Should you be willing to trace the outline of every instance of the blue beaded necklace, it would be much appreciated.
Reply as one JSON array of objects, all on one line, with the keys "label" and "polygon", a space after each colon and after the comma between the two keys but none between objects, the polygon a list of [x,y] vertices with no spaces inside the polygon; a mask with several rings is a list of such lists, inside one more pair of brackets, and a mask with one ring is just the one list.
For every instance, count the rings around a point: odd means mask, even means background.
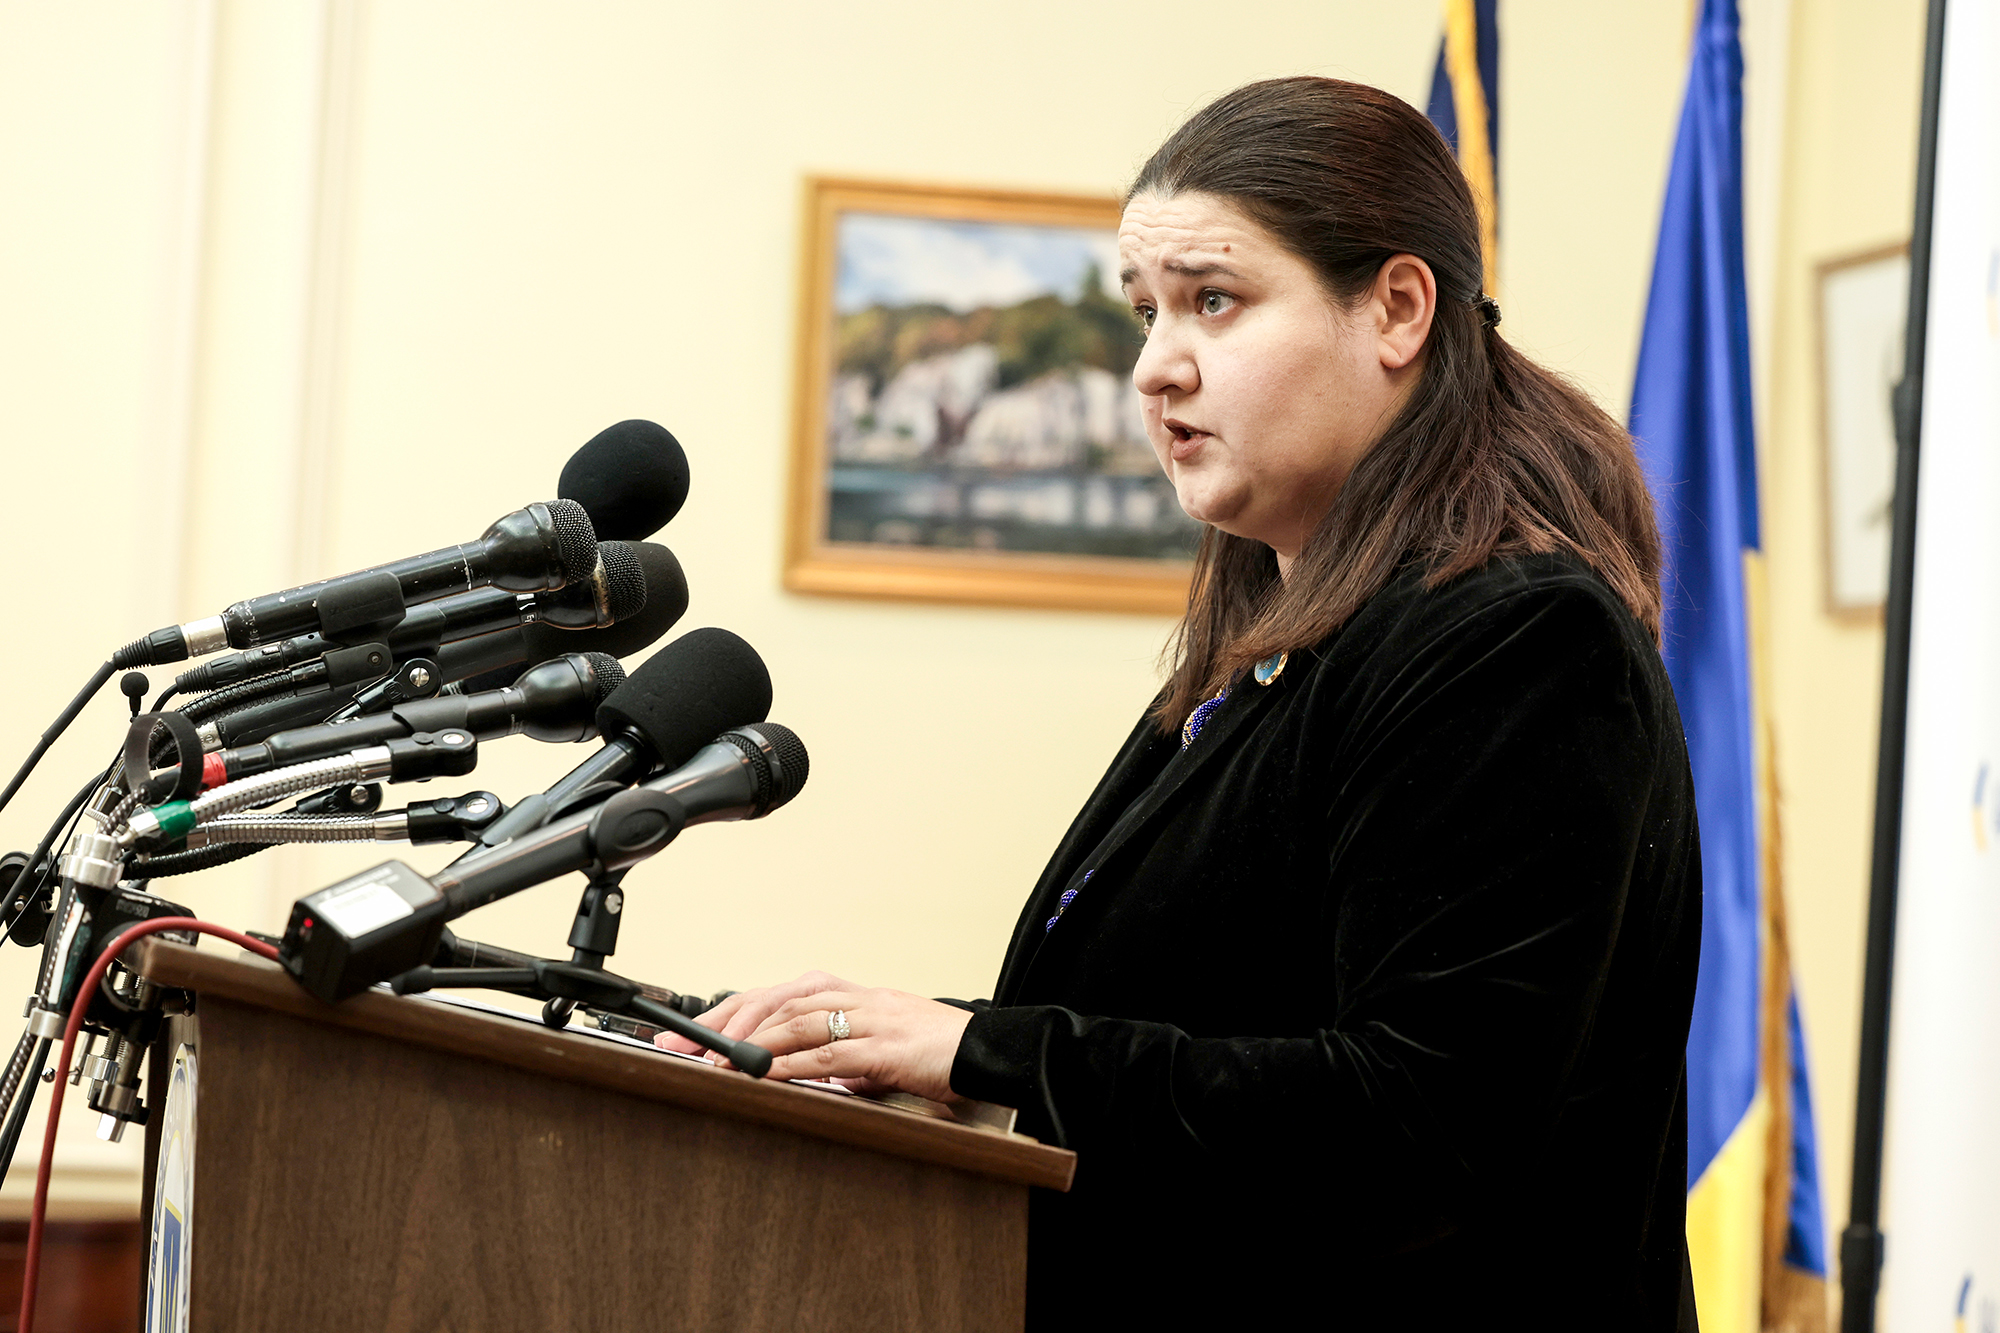
[{"label": "blue beaded necklace", "polygon": [[1228,698],[1231,688],[1226,685],[1216,695],[1199,704],[1193,709],[1184,723],[1181,735],[1181,751],[1189,748],[1201,732],[1207,720]]},{"label": "blue beaded necklace", "polygon": [[[1198,705],[1191,712],[1183,726],[1181,748],[1183,752],[1192,745],[1210,717],[1228,697],[1232,687],[1226,684],[1216,695]],[[1252,670],[1252,677],[1259,686],[1268,686],[1276,680],[1283,671],[1288,660],[1288,653],[1281,651],[1256,663]]]}]

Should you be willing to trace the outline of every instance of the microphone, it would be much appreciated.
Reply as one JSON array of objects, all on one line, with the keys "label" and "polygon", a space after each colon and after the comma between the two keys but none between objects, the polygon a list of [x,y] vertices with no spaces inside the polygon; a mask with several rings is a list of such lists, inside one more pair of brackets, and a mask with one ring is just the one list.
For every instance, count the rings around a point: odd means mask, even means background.
[{"label": "microphone", "polygon": [[802,789],[809,769],[805,746],[792,731],[776,724],[759,723],[733,728],[698,749],[682,765],[589,809],[572,812],[485,854],[463,858],[428,879],[396,860],[305,896],[295,903],[279,951],[279,961],[309,993],[330,1004],[433,959],[446,923],[491,902],[568,872],[585,869],[620,873],[664,848],[690,823],[760,818],[792,799]]},{"label": "microphone", "polygon": [[597,629],[552,628],[547,618],[443,645],[436,660],[446,681],[462,681],[467,692],[511,683],[521,664],[541,661],[571,651],[596,651],[624,659],[654,644],[684,615],[689,601],[685,575],[672,551],[661,545],[641,542],[629,545],[639,560],[645,586],[645,601],[638,611],[609,627]]},{"label": "microphone", "polygon": [[615,659],[605,655],[571,653],[528,670],[513,686],[470,694],[419,699],[351,720],[277,732],[263,741],[210,752],[203,760],[203,787],[210,787],[280,768],[419,733],[461,728],[482,742],[524,733],[539,741],[557,743],[585,741],[598,735],[594,717],[602,701],[626,680],[625,671]]},{"label": "microphone", "polygon": [[595,720],[605,746],[543,793],[523,799],[481,835],[480,844],[466,855],[474,857],[571,809],[583,795],[626,786],[658,767],[677,768],[714,736],[732,726],[762,721],[768,714],[773,692],[767,669],[755,650],[737,635],[718,628],[702,628],[681,636],[643,663],[599,707]]},{"label": "microphone", "polygon": [[766,721],[731,729],[694,753],[684,764],[641,785],[677,800],[685,814],[685,825],[760,819],[799,795],[809,776],[809,756],[801,739],[788,727]]},{"label": "microphone", "polygon": [[789,728],[765,722],[731,729],[697,750],[685,763],[592,807],[573,811],[493,851],[462,857],[428,880],[444,901],[444,920],[454,919],[491,902],[564,873],[602,864],[607,871],[625,870],[663,848],[690,824],[759,819],[795,798],[808,777],[809,761],[803,742]]},{"label": "microphone", "polygon": [[600,538],[641,541],[672,520],[684,504],[690,483],[687,456],[672,434],[653,422],[635,419],[619,422],[596,435],[572,456],[560,474],[558,495],[582,504]]},{"label": "microphone", "polygon": [[[591,579],[599,566],[597,536],[583,507],[574,501],[561,499],[531,505],[498,518],[477,541],[399,560],[375,568],[237,602],[218,615],[159,630],[124,647],[113,656],[114,666],[130,667],[162,664],[231,647],[246,648],[316,629],[329,638],[376,638],[402,621],[404,606],[490,585],[516,592],[548,591]],[[327,624],[320,612],[320,599],[365,588],[368,595],[345,608],[340,626]]]},{"label": "microphone", "polygon": [[[560,623],[570,628],[607,627],[638,614],[649,602],[648,566],[670,569],[674,580],[681,580],[677,562],[665,548],[653,548],[666,556],[664,563],[633,543],[600,542],[598,566],[591,580],[552,592],[521,594],[490,587],[447,597],[412,608],[382,640],[399,662],[414,656],[436,656],[443,644],[541,622]],[[314,661],[337,647],[317,632],[219,656],[179,674],[174,689],[184,692],[207,691],[256,676]],[[578,640],[571,640],[534,658],[541,661],[578,648]],[[686,599],[684,581],[677,592],[683,606]]]},{"label": "microphone", "polygon": [[[634,543],[613,540],[599,542],[597,564],[591,578],[571,584],[559,590],[535,595],[532,599],[534,619],[567,630],[607,628],[635,614],[648,600],[648,583],[640,551]],[[525,613],[521,621],[528,623]]]},{"label": "microphone", "polygon": [[[433,658],[440,678],[453,683],[442,694],[469,694],[512,685],[525,664],[542,662],[575,651],[600,653],[614,658],[630,656],[660,639],[685,612],[687,588],[677,560],[667,548],[649,543],[634,544],[649,584],[646,604],[621,623],[604,629],[562,630],[534,622],[444,643]],[[242,706],[203,722],[203,742],[209,750],[261,740],[279,731],[318,723],[350,704],[362,682],[336,684],[330,680],[325,685]]]}]

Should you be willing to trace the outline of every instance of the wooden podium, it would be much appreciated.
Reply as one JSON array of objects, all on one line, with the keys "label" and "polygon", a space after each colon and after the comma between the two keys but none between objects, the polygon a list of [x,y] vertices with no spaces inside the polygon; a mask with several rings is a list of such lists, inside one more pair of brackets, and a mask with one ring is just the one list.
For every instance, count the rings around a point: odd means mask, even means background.
[{"label": "wooden podium", "polygon": [[[368,1333],[504,1333],[508,1330],[1018,1330],[1023,1323],[1028,1187],[1069,1188],[1075,1156],[1019,1135],[790,1084],[767,1082],[622,1044],[429,1000],[370,991],[332,1008],[312,999],[275,965],[147,939],[132,954],[142,976],[196,994],[195,1012],[168,1025],[151,1070],[145,1196],[150,1235],[164,1120],[174,1120],[168,1166],[182,1191],[159,1222],[187,1231],[190,1328],[201,1333],[282,1329]],[[185,1044],[183,1102],[194,1114],[162,1115],[176,1052]]]}]

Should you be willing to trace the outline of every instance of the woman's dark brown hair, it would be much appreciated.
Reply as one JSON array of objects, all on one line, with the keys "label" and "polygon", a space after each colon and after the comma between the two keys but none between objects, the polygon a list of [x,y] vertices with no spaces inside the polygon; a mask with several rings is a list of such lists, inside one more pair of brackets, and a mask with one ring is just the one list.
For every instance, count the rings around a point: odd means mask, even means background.
[{"label": "woman's dark brown hair", "polygon": [[1629,434],[1575,387],[1510,347],[1482,316],[1479,228],[1470,189],[1440,134],[1409,104],[1371,87],[1323,78],[1295,77],[1248,84],[1192,116],[1148,161],[1127,195],[1200,193],[1226,198],[1314,267],[1331,298],[1346,307],[1358,301],[1389,257],[1407,252],[1430,264],[1439,294],[1419,379],[1397,417],[1353,469],[1335,502],[1281,581],[1272,550],[1260,542],[1208,529],[1197,553],[1188,610],[1170,650],[1174,668],[1154,715],[1167,730],[1246,668],[1280,650],[1299,650],[1329,637],[1409,560],[1422,561],[1431,586],[1478,568],[1497,555],[1567,551],[1589,564],[1658,641],[1661,609],[1659,537],[1650,500]]}]

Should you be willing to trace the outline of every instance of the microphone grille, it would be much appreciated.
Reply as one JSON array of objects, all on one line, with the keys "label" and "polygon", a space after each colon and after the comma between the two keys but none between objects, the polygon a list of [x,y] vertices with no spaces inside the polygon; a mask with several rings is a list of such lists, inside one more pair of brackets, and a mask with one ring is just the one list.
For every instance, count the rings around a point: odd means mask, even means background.
[{"label": "microphone grille", "polygon": [[616,658],[601,652],[587,652],[582,655],[591,664],[597,684],[596,702],[600,704],[613,691],[625,681],[627,674],[621,663]]},{"label": "microphone grille", "polygon": [[572,500],[558,499],[545,503],[555,530],[558,560],[566,584],[588,581],[595,571],[598,557],[598,541],[591,521],[583,506]]},{"label": "microphone grille", "polygon": [[802,790],[809,772],[809,758],[803,742],[790,728],[778,724],[763,722],[737,728],[721,737],[745,755],[756,771],[758,791],[756,808],[752,818],[759,818],[786,804]]},{"label": "microphone grille", "polygon": [[770,808],[783,806],[800,793],[809,776],[809,757],[806,747],[794,731],[780,724],[762,723],[749,729],[764,735],[770,741],[774,760],[776,792]]},{"label": "microphone grille", "polygon": [[648,587],[645,571],[637,551],[627,542],[613,540],[603,542],[596,548],[604,570],[607,608],[614,622],[625,620],[643,608],[647,603]]}]

